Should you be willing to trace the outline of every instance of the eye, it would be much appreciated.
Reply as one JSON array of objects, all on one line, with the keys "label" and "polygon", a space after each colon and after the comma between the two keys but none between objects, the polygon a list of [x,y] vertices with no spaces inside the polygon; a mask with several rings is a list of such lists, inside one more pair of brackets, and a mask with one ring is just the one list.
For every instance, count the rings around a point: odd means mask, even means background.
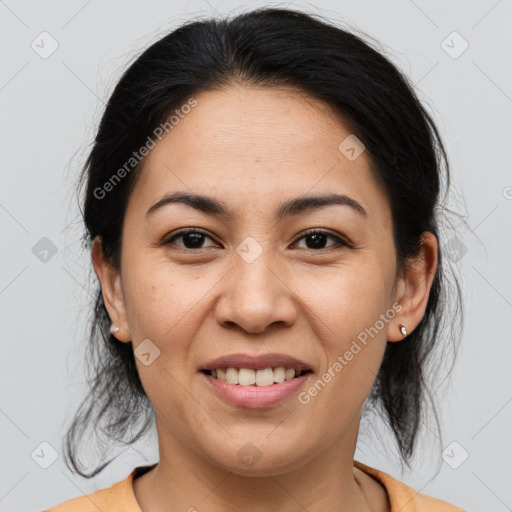
[{"label": "eye", "polygon": [[[168,239],[164,241],[162,245],[171,245],[173,244],[188,250],[208,248],[213,246],[203,246],[205,239],[214,240],[203,231],[196,228],[188,228],[178,232]],[[295,243],[302,240],[306,240],[306,247],[301,247],[307,249],[316,250],[327,249],[331,248],[337,244],[346,247],[352,247],[349,243],[341,238],[329,232],[321,230],[310,230],[301,237]],[[325,248],[325,243],[329,238],[337,243]],[[182,239],[183,244],[178,244],[174,242],[178,239]]]},{"label": "eye", "polygon": [[202,246],[206,238],[213,239],[202,231],[195,228],[187,228],[175,234],[170,238],[163,242],[163,245],[169,245],[174,243],[173,241],[182,237],[183,241],[183,245],[175,244],[186,249],[199,249],[206,248]]},{"label": "eye", "polygon": [[305,239],[307,240],[305,249],[311,249],[315,250],[322,249],[328,249],[332,247],[324,247],[326,240],[330,238],[336,241],[339,245],[343,246],[350,247],[350,244],[342,239],[326,231],[318,230],[310,230],[303,235],[298,241]]}]

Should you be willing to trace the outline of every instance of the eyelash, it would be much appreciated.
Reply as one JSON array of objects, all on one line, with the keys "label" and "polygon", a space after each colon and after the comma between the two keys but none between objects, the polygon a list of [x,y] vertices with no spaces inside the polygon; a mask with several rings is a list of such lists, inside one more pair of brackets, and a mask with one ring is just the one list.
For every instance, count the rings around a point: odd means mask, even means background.
[{"label": "eyelash", "polygon": [[[312,229],[302,234],[302,236],[293,243],[296,243],[302,239],[315,234],[325,235],[335,240],[340,246],[344,247],[353,248],[353,245],[347,241],[327,231],[315,229]],[[213,240],[207,233],[197,228],[187,228],[176,233],[170,238],[164,241],[161,245],[173,245],[172,241],[181,236],[192,233],[204,235],[204,236]],[[336,246],[319,249],[312,249],[304,248],[307,250],[317,252],[336,249]],[[189,251],[201,250],[206,248],[191,249],[184,247],[179,247]]]}]

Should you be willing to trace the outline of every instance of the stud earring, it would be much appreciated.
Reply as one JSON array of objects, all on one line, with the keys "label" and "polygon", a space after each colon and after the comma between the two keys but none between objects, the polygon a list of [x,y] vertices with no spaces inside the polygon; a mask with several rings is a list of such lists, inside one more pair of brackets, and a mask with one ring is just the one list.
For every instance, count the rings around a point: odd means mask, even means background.
[{"label": "stud earring", "polygon": [[113,334],[119,332],[120,328],[119,326],[111,326],[110,331]]},{"label": "stud earring", "polygon": [[405,326],[401,324],[399,325],[399,329],[401,333],[404,337],[404,339],[407,335],[407,330]]}]

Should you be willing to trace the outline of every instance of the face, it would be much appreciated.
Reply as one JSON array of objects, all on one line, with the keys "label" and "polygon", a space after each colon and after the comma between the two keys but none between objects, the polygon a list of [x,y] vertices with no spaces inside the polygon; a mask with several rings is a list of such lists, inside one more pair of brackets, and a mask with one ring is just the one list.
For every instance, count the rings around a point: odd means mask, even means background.
[{"label": "face", "polygon": [[[409,333],[422,317],[430,284],[423,267],[408,276],[397,278],[390,206],[384,191],[371,172],[366,150],[356,158],[338,147],[352,133],[325,105],[290,88],[258,88],[236,86],[195,96],[197,104],[151,151],[127,206],[122,239],[121,273],[108,269],[97,254],[94,261],[111,319],[122,327],[117,336],[120,342],[132,341],[136,352],[146,354],[136,360],[142,384],[155,409],[161,449],[182,450],[205,462],[242,474],[277,474],[303,465],[336,444],[355,442],[362,406],[376,378],[387,342],[401,340],[398,324],[408,325]],[[270,360],[234,361],[227,365],[241,368],[294,367],[292,362],[274,355],[293,357],[306,365],[308,372],[299,377],[269,387],[227,384],[204,373],[212,360],[234,354],[258,357],[270,354]],[[207,196],[211,202],[169,201],[148,211],[168,194]],[[337,195],[338,201],[308,201],[307,198]],[[251,467],[244,455],[255,455],[262,458]],[[244,370],[237,375],[242,379],[252,374]],[[263,369],[259,382],[270,374]]]}]

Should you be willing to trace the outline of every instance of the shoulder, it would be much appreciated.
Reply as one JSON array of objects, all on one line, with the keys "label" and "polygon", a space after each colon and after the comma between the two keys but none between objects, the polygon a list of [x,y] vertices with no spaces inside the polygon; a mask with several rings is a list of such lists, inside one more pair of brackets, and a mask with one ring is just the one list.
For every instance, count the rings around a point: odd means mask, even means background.
[{"label": "shoulder", "polygon": [[99,509],[103,512],[142,512],[135,498],[132,485],[134,477],[138,468],[136,468],[124,479],[107,488],[101,489],[89,494],[71,499],[42,512],[98,512]]},{"label": "shoulder", "polygon": [[354,466],[366,473],[381,483],[388,494],[391,510],[391,512],[466,512],[468,511],[448,503],[439,499],[422,494],[384,472],[376,469],[354,460]]}]

